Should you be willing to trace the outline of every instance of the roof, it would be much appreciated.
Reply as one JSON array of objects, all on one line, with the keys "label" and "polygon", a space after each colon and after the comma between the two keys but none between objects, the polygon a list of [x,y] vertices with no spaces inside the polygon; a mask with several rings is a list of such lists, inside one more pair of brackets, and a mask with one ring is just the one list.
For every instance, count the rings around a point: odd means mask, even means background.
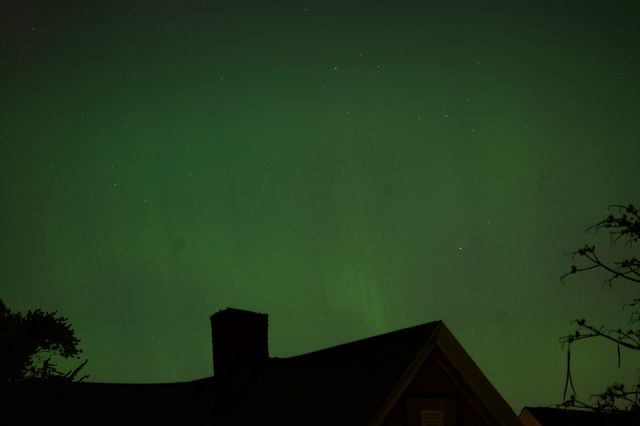
[{"label": "roof", "polygon": [[220,389],[212,378],[192,382],[157,384],[121,384],[82,382],[76,383],[31,383],[1,384],[0,388],[3,404],[3,419],[19,419],[19,424],[111,425],[116,424],[212,424],[211,420],[222,407],[217,402],[222,401]]},{"label": "roof", "polygon": [[546,407],[524,407],[519,417],[525,426],[612,426],[635,426],[640,425],[640,413],[626,412],[599,412],[571,409],[565,409]]},{"label": "roof", "polygon": [[401,378],[420,350],[441,322],[433,322],[289,358],[272,358],[267,365],[248,387],[247,391],[232,408],[227,418],[234,424],[275,424],[282,420],[282,413],[286,413],[288,419],[287,424],[323,425],[335,423],[336,413],[340,413],[343,423],[365,425],[372,419],[391,391]]},{"label": "roof", "polygon": [[380,424],[403,395],[422,365],[434,352],[446,359],[449,370],[454,371],[462,392],[477,408],[489,425],[519,425],[517,417],[442,322],[437,321],[403,329],[305,354],[286,358],[269,358],[255,375],[240,386],[229,386],[218,378],[212,377],[191,382],[167,384],[121,384],[81,383],[53,386],[13,388],[13,401],[28,401],[27,408],[14,406],[14,411],[27,412],[32,418],[37,412],[50,414],[70,406],[71,417],[63,416],[66,424],[82,423],[88,419],[94,424],[111,424],[126,421],[167,424],[260,425],[318,425],[335,424],[338,417],[340,424],[367,425]]},{"label": "roof", "polygon": [[335,424],[336,416],[340,416],[340,423],[357,425],[380,424],[409,385],[422,364],[436,348],[444,354],[469,391],[467,395],[483,407],[490,424],[503,425],[520,425],[517,417],[442,322],[436,321],[289,358],[272,358],[264,369],[247,386],[247,390],[230,409],[225,418],[225,424],[279,425],[284,424],[326,425]]}]

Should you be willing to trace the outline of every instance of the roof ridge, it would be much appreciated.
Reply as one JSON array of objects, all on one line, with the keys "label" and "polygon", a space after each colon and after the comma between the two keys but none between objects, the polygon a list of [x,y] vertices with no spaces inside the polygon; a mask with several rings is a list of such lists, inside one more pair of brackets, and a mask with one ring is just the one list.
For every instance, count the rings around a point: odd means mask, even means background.
[{"label": "roof ridge", "polygon": [[437,320],[403,328],[382,333],[351,341],[299,354],[286,357],[270,357],[270,360],[290,360],[321,353],[326,353],[335,350],[343,349],[353,345],[356,345],[383,339],[392,336],[398,336],[411,331],[415,331],[422,328],[426,329],[430,328],[431,332],[423,336],[425,342],[430,337],[431,333],[436,329],[437,325],[442,323],[442,320]]}]

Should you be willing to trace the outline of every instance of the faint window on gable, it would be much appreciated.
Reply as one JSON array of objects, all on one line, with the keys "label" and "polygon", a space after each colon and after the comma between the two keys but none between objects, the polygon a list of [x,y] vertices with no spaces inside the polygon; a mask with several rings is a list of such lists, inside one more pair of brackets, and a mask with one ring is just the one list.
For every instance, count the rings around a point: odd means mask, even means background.
[{"label": "faint window on gable", "polygon": [[420,426],[444,426],[444,412],[440,410],[421,409],[420,412]]},{"label": "faint window on gable", "polygon": [[415,397],[406,399],[406,403],[408,426],[458,426],[457,419],[456,399],[452,398],[432,397]]}]

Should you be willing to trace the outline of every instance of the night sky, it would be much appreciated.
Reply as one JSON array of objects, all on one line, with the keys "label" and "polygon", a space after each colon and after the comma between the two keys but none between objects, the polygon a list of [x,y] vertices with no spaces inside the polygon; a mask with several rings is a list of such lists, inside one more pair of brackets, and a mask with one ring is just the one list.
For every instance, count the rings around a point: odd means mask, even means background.
[{"label": "night sky", "polygon": [[[92,382],[162,382],[198,379],[212,374],[209,314],[229,306],[270,314],[270,355],[290,356],[441,318],[513,408],[562,402],[566,354],[558,339],[572,330],[570,320],[583,317],[624,326],[629,314],[621,306],[638,293],[633,287],[601,288],[602,275],[577,275],[562,285],[558,279],[572,264],[563,254],[590,242],[606,250],[609,237],[583,233],[586,227],[604,217],[609,203],[639,203],[640,5],[635,1],[292,1],[288,2],[142,1],[2,1],[0,22],[0,296],[12,310],[52,309],[69,318],[80,338]],[[634,376],[639,355],[623,350],[622,369],[616,370],[616,346],[587,342],[574,346],[574,383],[582,400],[610,382]]]}]

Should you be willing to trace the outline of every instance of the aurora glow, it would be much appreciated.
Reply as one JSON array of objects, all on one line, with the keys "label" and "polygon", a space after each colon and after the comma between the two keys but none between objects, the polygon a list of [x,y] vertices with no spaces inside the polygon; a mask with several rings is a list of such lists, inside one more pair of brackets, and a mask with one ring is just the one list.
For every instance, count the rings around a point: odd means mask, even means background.
[{"label": "aurora glow", "polygon": [[[152,382],[188,380],[211,375],[209,314],[228,306],[270,313],[270,355],[291,355],[441,318],[517,412],[524,405],[542,405],[561,401],[565,356],[558,340],[576,316],[621,323],[628,318],[621,308],[633,289],[601,290],[599,276],[585,276],[561,286],[558,279],[571,263],[561,255],[588,241],[607,244],[606,236],[583,235],[583,228],[601,218],[608,203],[638,202],[640,36],[636,1],[479,2],[331,1],[247,2],[132,1],[48,2],[18,0],[2,3],[0,11],[0,114],[1,264],[0,295],[12,310],[49,309],[69,317],[82,341],[91,381]],[[615,370],[615,347],[586,343],[575,349],[574,381],[584,396],[634,372],[633,358]]]}]

